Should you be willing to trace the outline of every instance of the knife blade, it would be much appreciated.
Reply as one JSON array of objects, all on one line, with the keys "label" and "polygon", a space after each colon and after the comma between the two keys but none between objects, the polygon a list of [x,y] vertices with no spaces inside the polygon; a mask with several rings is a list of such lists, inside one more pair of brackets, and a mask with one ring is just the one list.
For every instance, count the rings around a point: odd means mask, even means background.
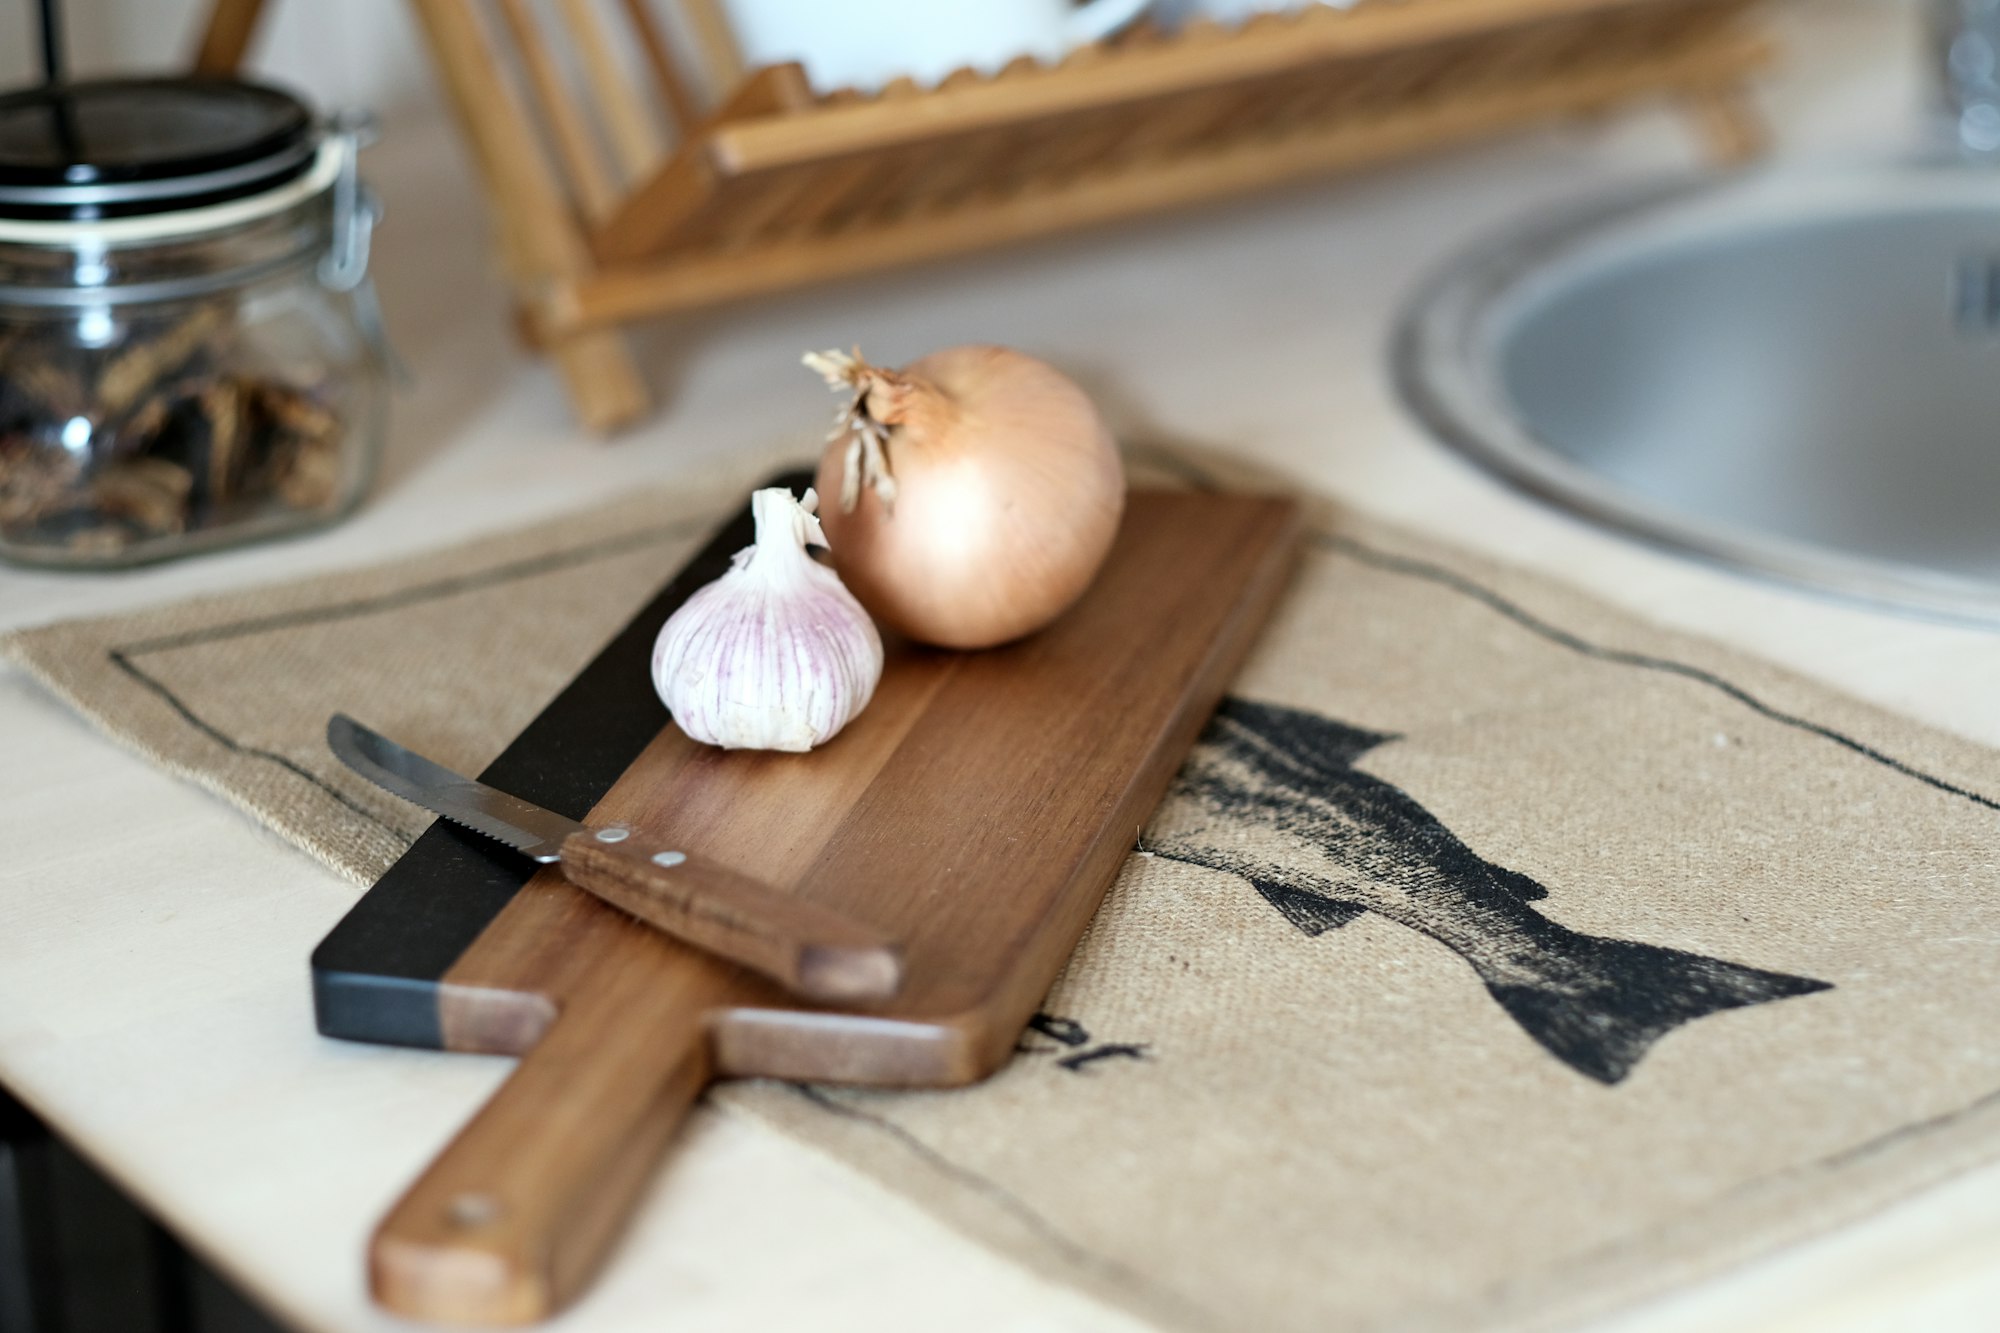
[{"label": "knife blade", "polygon": [[810,903],[704,856],[657,840],[623,823],[592,827],[450,770],[340,713],[327,726],[327,745],[344,764],[383,789],[546,864],[556,864],[570,883],[683,941],[771,978],[798,995],[825,1002],[877,1001],[893,997],[901,983],[901,952],[885,935],[844,914]]}]

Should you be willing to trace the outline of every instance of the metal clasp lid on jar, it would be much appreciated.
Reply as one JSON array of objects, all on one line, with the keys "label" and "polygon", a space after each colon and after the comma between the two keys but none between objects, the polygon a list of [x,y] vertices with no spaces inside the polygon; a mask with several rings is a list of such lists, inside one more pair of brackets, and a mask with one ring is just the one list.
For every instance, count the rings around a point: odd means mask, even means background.
[{"label": "metal clasp lid on jar", "polygon": [[360,331],[374,353],[395,368],[367,272],[372,232],[380,216],[380,205],[358,178],[358,151],[374,137],[371,119],[351,112],[317,124],[300,102],[278,90],[236,80],[117,80],[43,88],[0,98],[0,128],[30,119],[42,132],[9,136],[11,155],[0,156],[0,243],[93,251],[193,239],[270,218],[329,193],[332,217],[324,248],[263,256],[252,262],[162,278],[118,282],[108,266],[79,265],[63,283],[0,282],[0,303],[31,307],[71,307],[178,300],[241,288],[312,261],[320,284],[351,297]]},{"label": "metal clasp lid on jar", "polygon": [[407,370],[388,339],[375,290],[368,274],[372,234],[382,215],[378,198],[358,178],[358,153],[376,139],[374,118],[361,112],[345,112],[334,116],[326,142],[328,147],[339,147],[341,155],[333,186],[333,217],[329,249],[319,262],[317,276],[327,289],[351,294],[356,320],[371,348],[400,381],[408,378]]}]

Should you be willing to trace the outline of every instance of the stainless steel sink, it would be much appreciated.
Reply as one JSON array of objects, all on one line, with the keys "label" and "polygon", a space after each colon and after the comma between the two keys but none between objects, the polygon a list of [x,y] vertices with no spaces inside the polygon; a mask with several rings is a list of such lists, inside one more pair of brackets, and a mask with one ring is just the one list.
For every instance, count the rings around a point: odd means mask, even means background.
[{"label": "stainless steel sink", "polygon": [[1914,164],[1750,176],[1653,190],[1536,225],[1463,257],[1420,295],[1399,333],[1394,361],[1405,399],[1441,436],[1506,477],[1593,520],[1703,556],[1844,595],[1937,615],[2000,623],[2000,168]]}]

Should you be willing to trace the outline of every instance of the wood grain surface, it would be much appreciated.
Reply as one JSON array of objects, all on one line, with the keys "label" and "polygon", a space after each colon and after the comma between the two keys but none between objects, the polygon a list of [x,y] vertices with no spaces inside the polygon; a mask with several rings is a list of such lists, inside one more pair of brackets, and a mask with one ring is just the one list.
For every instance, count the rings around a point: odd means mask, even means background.
[{"label": "wood grain surface", "polygon": [[552,1315],[584,1285],[687,1106],[711,1076],[761,1075],[891,1086],[956,1086],[985,1076],[1006,1060],[1282,589],[1298,538],[1297,505],[1281,499],[1135,492],[1109,562],[1084,600],[1056,625],[1018,644],[964,655],[895,644],[872,706],[832,743],[805,756],[727,752],[696,745],[668,726],[589,814],[592,824],[620,822],[852,917],[904,945],[904,983],[892,1000],[837,1009],[805,1007],[762,979],[677,943],[544,870],[528,882],[444,975],[440,1001],[444,1041],[451,1049],[524,1053],[519,1069],[382,1222],[370,1252],[376,1299],[400,1313],[445,1322],[520,1323]]}]

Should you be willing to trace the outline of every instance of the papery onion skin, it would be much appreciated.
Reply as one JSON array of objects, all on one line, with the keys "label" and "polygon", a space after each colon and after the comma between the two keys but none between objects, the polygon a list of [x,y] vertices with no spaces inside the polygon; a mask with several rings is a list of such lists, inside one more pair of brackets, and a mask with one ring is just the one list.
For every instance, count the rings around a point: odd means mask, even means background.
[{"label": "papery onion skin", "polygon": [[1017,639],[1050,624],[1083,595],[1112,547],[1124,505],[1125,481],[1114,439],[1086,393],[1045,362],[1001,346],[974,345],[944,349],[893,373],[870,369],[865,403],[871,414],[889,425],[884,451],[893,479],[893,504],[865,484],[852,511],[839,504],[852,450],[844,436],[830,443],[819,466],[818,491],[831,499],[821,516],[841,579],[879,622],[917,641],[954,649],[980,649]]}]

